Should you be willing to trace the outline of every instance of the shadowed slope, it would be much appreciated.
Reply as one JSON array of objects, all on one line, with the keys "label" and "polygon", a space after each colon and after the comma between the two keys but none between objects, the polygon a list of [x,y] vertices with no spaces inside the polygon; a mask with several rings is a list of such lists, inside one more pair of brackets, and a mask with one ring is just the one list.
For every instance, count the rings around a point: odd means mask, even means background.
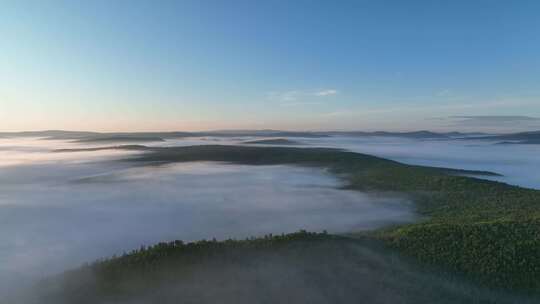
[{"label": "shadowed slope", "polygon": [[224,242],[204,241],[186,244],[180,241],[164,243],[134,251],[126,255],[98,262],[41,283],[36,292],[25,299],[26,303],[54,304],[75,303],[288,303],[390,303],[468,303],[485,301],[491,303],[534,303],[530,300],[465,284],[461,278],[447,275],[435,270],[425,270],[385,249],[380,243],[367,239],[355,239],[300,231],[293,234],[238,241],[229,240]]}]

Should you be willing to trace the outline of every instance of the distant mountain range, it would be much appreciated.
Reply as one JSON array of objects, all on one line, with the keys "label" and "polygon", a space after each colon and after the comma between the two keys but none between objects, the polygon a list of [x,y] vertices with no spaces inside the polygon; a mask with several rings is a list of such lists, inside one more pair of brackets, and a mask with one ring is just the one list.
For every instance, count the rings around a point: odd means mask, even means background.
[{"label": "distant mountain range", "polygon": [[33,131],[11,132],[1,132],[0,135],[2,137],[48,137],[58,139],[72,139],[83,138],[93,136],[97,136],[101,133],[96,132],[76,131],[51,130],[50,130],[45,130],[41,131]]},{"label": "distant mountain range", "polygon": [[528,132],[523,132],[507,134],[497,135],[478,137],[476,139],[496,141],[499,141],[498,144],[540,144],[540,131],[530,131]]},{"label": "distant mountain range", "polygon": [[79,131],[47,130],[43,131],[9,132],[0,132],[0,137],[38,137],[46,139],[71,140],[82,142],[141,142],[162,141],[167,139],[195,137],[254,137],[293,138],[297,137],[312,138],[319,138],[335,136],[364,137],[392,137],[418,139],[428,140],[461,139],[470,139],[495,141],[501,144],[540,144],[540,131],[535,131],[504,134],[491,134],[475,132],[435,132],[424,130],[408,132],[398,132],[376,131],[372,132],[358,131],[287,131],[266,129],[264,130],[221,130],[198,132],[116,132],[106,133]]},{"label": "distant mountain range", "polygon": [[292,140],[284,138],[268,138],[270,139],[265,139],[246,141],[242,143],[245,144],[255,144],[274,145],[303,145],[301,144],[303,143]]},{"label": "distant mountain range", "polygon": [[103,136],[96,136],[94,135],[90,137],[81,138],[74,141],[81,143],[95,143],[118,142],[157,142],[164,141],[164,139],[160,137],[154,136],[132,135],[125,135]]},{"label": "distant mountain range", "polygon": [[442,139],[455,138],[477,136],[486,136],[489,134],[483,133],[472,133],[450,132],[439,133],[425,130],[420,131],[404,132],[396,132],[376,131],[372,132],[354,131],[344,131],[326,132],[326,134],[348,136],[363,136],[386,137],[400,137],[405,138],[428,139]]}]

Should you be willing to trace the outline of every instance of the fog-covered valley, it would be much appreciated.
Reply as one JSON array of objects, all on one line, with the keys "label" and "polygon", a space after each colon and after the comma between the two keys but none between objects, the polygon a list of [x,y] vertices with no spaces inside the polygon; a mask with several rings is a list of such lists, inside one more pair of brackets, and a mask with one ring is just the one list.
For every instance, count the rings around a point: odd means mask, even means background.
[{"label": "fog-covered valley", "polygon": [[412,221],[415,217],[411,203],[404,198],[393,195],[372,196],[354,191],[338,189],[343,182],[322,170],[289,166],[254,166],[213,163],[192,163],[157,166],[137,166],[117,160],[129,156],[130,152],[109,150],[93,152],[55,153],[54,149],[81,146],[66,142],[35,139],[2,139],[0,171],[0,240],[0,281],[4,287],[74,267],[83,263],[161,241],[177,239],[185,240],[239,238],[262,235],[268,233],[285,233],[305,229],[315,231],[344,232],[376,228],[388,223]]},{"label": "fog-covered valley", "polygon": [[[409,222],[417,219],[413,204],[406,197],[395,194],[370,195],[356,191],[340,189],[344,181],[321,169],[292,166],[255,166],[206,162],[149,166],[122,161],[140,152],[114,149],[82,152],[53,152],[59,149],[79,149],[100,147],[105,143],[94,143],[18,137],[0,139],[0,237],[3,241],[0,250],[0,290],[27,283],[34,279],[71,268],[83,263],[161,241],[180,239],[184,240],[241,238],[269,233],[287,233],[302,229],[337,233],[379,228],[387,224]],[[300,147],[331,147],[369,154],[412,164],[491,171],[504,175],[491,178],[525,187],[540,188],[540,145],[496,145],[492,142],[468,140],[427,140],[396,138],[332,136],[317,138],[290,138]],[[164,141],[143,143],[148,146],[182,146],[212,144],[243,145],[255,138],[244,137],[207,137],[168,139]],[[124,141],[110,146],[129,144]]]},{"label": "fog-covered valley", "polygon": [[[288,139],[291,144],[283,144],[283,146],[312,147],[327,147],[345,149],[351,151],[373,155],[409,164],[471,170],[490,171],[500,174],[500,176],[482,177],[528,188],[540,189],[540,145],[530,144],[519,144],[505,145],[496,140],[468,138],[431,139],[392,137],[365,136],[330,136],[326,137],[282,137]],[[150,146],[180,146],[198,144],[243,144],[253,142],[254,137],[202,137],[200,138],[188,138],[148,144]],[[271,146],[264,144],[259,146]]]},{"label": "fog-covered valley", "polygon": [[503,175],[495,177],[488,177],[491,179],[528,188],[540,189],[540,145],[518,145],[500,145],[496,141],[467,139],[430,140],[399,138],[361,137],[334,137],[319,139],[304,139],[307,144],[320,146],[344,148],[352,151],[374,155],[410,164],[461,169],[491,171]]}]

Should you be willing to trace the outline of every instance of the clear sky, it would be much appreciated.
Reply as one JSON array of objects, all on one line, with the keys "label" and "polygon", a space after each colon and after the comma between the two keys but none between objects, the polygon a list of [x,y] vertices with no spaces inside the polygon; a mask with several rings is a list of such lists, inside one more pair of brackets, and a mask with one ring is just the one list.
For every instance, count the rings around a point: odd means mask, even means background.
[{"label": "clear sky", "polygon": [[380,1],[280,1],[274,0],[158,1],[46,1],[0,0],[0,130],[66,129],[107,131],[249,129],[411,130],[415,129],[508,131],[540,128],[540,1],[455,0],[451,1]]}]

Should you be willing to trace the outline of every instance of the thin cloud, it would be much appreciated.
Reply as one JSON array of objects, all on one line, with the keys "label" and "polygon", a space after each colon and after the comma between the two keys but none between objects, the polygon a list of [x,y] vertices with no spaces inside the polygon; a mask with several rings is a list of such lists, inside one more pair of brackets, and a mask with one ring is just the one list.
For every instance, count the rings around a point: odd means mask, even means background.
[{"label": "thin cloud", "polygon": [[[345,109],[337,109],[334,111],[322,114],[322,116],[357,116],[361,117],[366,115],[375,114],[417,113],[427,112],[460,111],[469,111],[476,110],[476,111],[487,108],[514,108],[518,106],[525,106],[536,105],[537,101],[521,100],[498,100],[480,103],[461,103],[428,105],[422,104],[411,104],[407,106],[391,107],[367,107],[360,109],[347,108]],[[497,117],[492,115],[479,116],[456,116],[430,117],[433,118],[440,118],[444,120],[452,118],[479,117]],[[505,116],[507,117],[527,117],[529,116]],[[534,117],[528,117],[533,119],[528,121],[535,121]]]},{"label": "thin cloud", "polygon": [[298,106],[315,105],[319,105],[323,104],[322,102],[318,101],[291,101],[293,102],[288,102],[280,104],[283,106]]},{"label": "thin cloud", "polygon": [[275,100],[283,102],[287,102],[296,101],[301,92],[297,91],[287,91],[285,92],[271,92],[267,93],[267,99],[270,100]]},{"label": "thin cloud", "polygon": [[448,89],[443,89],[436,93],[436,96],[441,97],[447,97],[451,95],[452,95],[452,90]]},{"label": "thin cloud", "polygon": [[536,117],[521,115],[460,115],[456,116],[450,116],[446,118],[449,127],[463,127],[480,129],[503,130],[528,130],[540,128],[540,118]]},{"label": "thin cloud", "polygon": [[327,89],[329,90],[325,90],[319,91],[314,93],[315,96],[327,96],[334,95],[338,94],[338,91],[334,89]]},{"label": "thin cloud", "polygon": [[310,105],[320,104],[323,103],[312,99],[318,99],[338,94],[338,91],[335,89],[324,89],[326,90],[310,91],[295,90],[280,92],[268,92],[266,98],[267,100],[272,101],[277,101],[281,103],[281,105],[287,106]]},{"label": "thin cloud", "polygon": [[449,119],[459,119],[467,121],[488,122],[493,122],[497,123],[504,122],[521,122],[540,121],[539,117],[524,116],[518,115],[479,115],[475,116],[450,116]]}]

